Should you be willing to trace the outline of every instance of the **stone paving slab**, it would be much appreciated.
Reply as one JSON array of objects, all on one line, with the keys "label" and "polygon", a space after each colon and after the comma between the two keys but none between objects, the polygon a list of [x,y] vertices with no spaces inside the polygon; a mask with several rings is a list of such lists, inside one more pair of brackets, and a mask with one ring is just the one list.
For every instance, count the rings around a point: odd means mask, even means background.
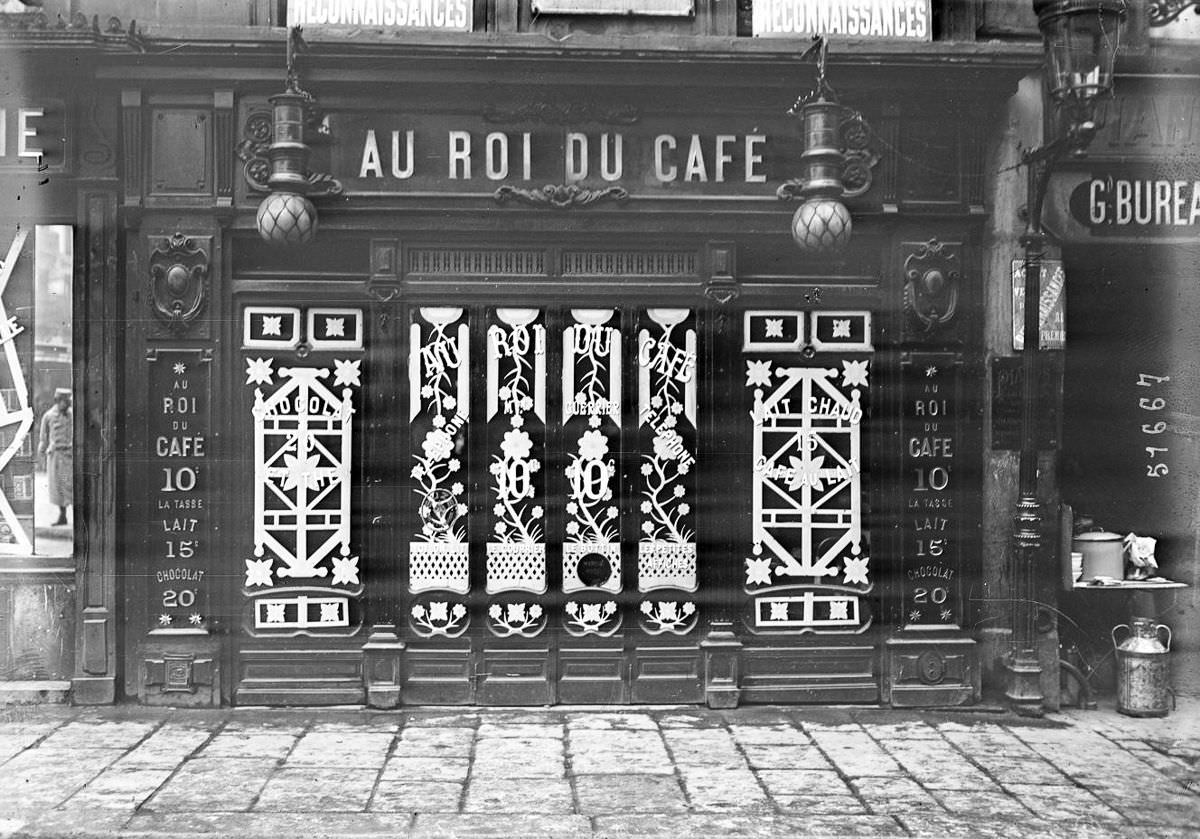
[{"label": "stone paving slab", "polygon": [[373,812],[451,813],[458,812],[462,800],[465,784],[461,783],[430,781],[380,781],[376,787],[368,809]]},{"label": "stone paving slab", "polygon": [[1110,710],[1067,713],[1033,721],[1002,714],[768,707],[714,711],[702,708],[414,709],[389,714],[351,709],[229,709],[193,711],[117,707],[96,709],[0,709],[0,837],[357,836],[684,837],[834,836],[955,837],[1162,837],[1200,837],[1200,727],[1176,715],[1161,729],[1142,719],[1128,726]]}]

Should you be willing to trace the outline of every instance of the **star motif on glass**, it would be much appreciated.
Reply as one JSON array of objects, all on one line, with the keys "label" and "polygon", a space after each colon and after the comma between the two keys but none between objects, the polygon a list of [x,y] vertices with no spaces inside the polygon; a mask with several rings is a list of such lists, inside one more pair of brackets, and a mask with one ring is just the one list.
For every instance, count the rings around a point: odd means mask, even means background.
[{"label": "star motif on glass", "polygon": [[867,585],[868,581],[868,569],[869,557],[853,557],[847,558],[843,561],[843,582],[848,585],[857,584]]},{"label": "star motif on glass", "polygon": [[783,318],[767,318],[765,321],[765,338],[783,338]]},{"label": "star motif on glass", "polygon": [[822,492],[824,488],[824,481],[820,473],[824,466],[824,454],[813,458],[806,463],[793,456],[789,456],[789,474],[787,486],[788,491],[793,492],[804,486],[809,486],[816,492]]},{"label": "star motif on glass", "polygon": [[348,585],[359,583],[358,567],[358,557],[335,557],[332,561],[333,570],[332,583],[335,585]]},{"label": "star motif on glass", "polygon": [[284,477],[283,488],[288,490],[303,486],[306,490],[315,490],[320,488],[321,476],[318,472],[318,465],[319,459],[317,455],[301,458],[285,453],[284,460],[287,471]]},{"label": "star motif on glass", "polygon": [[245,587],[264,586],[273,586],[272,571],[273,563],[271,559],[252,560],[248,559],[244,561],[246,566],[245,577]]},{"label": "star motif on glass", "polygon": [[360,368],[361,360],[343,360],[339,359],[334,361],[335,368],[334,379],[336,385],[346,387],[352,387],[361,385]]},{"label": "star motif on glass", "polygon": [[747,386],[770,386],[771,382],[771,364],[769,360],[747,360]]},{"label": "star motif on glass", "polygon": [[843,368],[842,375],[843,385],[847,387],[865,387],[868,383],[868,369],[869,361],[864,359],[855,361],[843,360]]},{"label": "star motif on glass", "polygon": [[269,336],[282,337],[282,315],[264,316],[262,322],[262,333],[264,337]]},{"label": "star motif on glass", "polygon": [[767,558],[747,558],[746,565],[747,585],[768,585],[772,582],[771,575],[771,559]]},{"label": "star motif on glass", "polygon": [[247,360],[247,367],[246,371],[247,379],[246,383],[254,385],[271,384],[273,379],[274,372],[272,368],[273,361],[269,358],[252,358]]}]

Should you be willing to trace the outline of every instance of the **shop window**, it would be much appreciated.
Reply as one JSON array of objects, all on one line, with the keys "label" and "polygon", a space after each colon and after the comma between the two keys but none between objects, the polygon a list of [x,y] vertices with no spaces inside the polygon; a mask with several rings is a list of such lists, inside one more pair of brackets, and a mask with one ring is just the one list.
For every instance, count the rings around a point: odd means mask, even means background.
[{"label": "shop window", "polygon": [[74,454],[72,395],[72,227],[64,225],[37,225],[32,232],[18,230],[11,242],[0,271],[0,344],[4,349],[0,367],[0,555],[60,557],[72,556],[74,504],[73,492]]},{"label": "shop window", "polygon": [[[697,622],[696,500],[697,330],[695,313],[688,309],[573,309],[495,308],[480,313],[456,307],[419,307],[411,312],[409,366],[410,510],[409,567],[410,627],[417,635],[455,637],[471,625],[470,596],[481,585],[486,595],[485,626],[496,637],[540,635],[549,619],[573,636],[608,636],[630,623],[650,634],[688,634]],[[483,580],[471,579],[471,544],[484,546]]]}]

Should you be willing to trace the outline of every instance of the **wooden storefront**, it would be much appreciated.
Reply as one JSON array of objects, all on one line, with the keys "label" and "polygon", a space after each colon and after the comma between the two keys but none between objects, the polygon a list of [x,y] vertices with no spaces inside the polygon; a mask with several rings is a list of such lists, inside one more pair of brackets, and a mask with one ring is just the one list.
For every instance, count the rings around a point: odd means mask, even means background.
[{"label": "wooden storefront", "polygon": [[704,52],[685,61],[665,47],[629,54],[613,47],[489,50],[433,45],[401,55],[345,42],[311,45],[299,68],[315,101],[305,133],[319,230],[310,244],[267,245],[255,214],[268,192],[273,95],[282,89],[282,42],[251,57],[193,47],[168,62],[114,62],[100,74],[105,94],[120,102],[124,479],[120,491],[123,690],[149,704],[446,704],[846,702],[910,705],[973,703],[980,692],[970,593],[980,577],[985,149],[1015,74],[992,54],[945,64],[938,50],[845,53],[828,68],[842,102],[862,113],[841,139],[853,160],[850,245],[835,258],[803,254],[791,241],[792,203],[776,192],[798,173],[801,139],[787,108],[809,82],[811,67],[761,43]]}]

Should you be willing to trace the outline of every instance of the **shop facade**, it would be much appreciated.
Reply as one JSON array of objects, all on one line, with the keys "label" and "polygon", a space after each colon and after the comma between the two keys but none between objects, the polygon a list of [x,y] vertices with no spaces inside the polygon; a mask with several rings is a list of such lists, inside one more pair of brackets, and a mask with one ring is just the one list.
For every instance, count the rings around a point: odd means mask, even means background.
[{"label": "shop facade", "polygon": [[[916,3],[929,27],[832,43],[824,69],[842,106],[830,145],[845,163],[840,195],[854,226],[836,254],[799,250],[792,225],[812,147],[789,109],[816,84],[815,57],[761,21],[710,10],[642,17],[480,7],[462,32],[360,34],[306,22],[304,50],[289,36],[279,4],[250,3],[244,26],[109,28],[86,71],[89,95],[67,107],[82,134],[58,180],[62,224],[73,225],[75,370],[78,517],[66,580],[73,572],[72,701],[184,705],[337,704],[865,703],[903,707],[976,703],[1004,648],[1007,547],[994,544],[1011,516],[995,500],[1014,488],[1014,423],[995,387],[998,334],[1011,330],[1010,269],[1020,178],[1003,168],[1018,81],[1038,63],[1032,15]],[[37,48],[25,32],[23,66],[49,67],[63,47]]]},{"label": "shop facade", "polygon": [[[794,206],[779,197],[803,150],[790,106],[796,83],[758,56],[718,55],[680,65],[669,53],[621,63],[527,52],[509,61],[456,49],[387,64],[387,78],[430,77],[416,85],[381,80],[378,56],[317,60],[315,47],[295,67],[317,102],[306,137],[319,231],[310,243],[264,244],[259,226],[276,224],[269,181],[275,79],[227,90],[187,78],[158,82],[143,68],[119,80],[127,152],[146,166],[125,172],[125,242],[145,281],[126,286],[125,382],[140,384],[125,396],[127,567],[139,568],[124,599],[124,692],[145,702],[510,704],[812,702],[973,703],[981,686],[967,582],[980,576],[978,533],[981,351],[979,346],[984,128],[1013,81],[991,58],[952,80],[936,62],[910,72],[910,88],[944,93],[908,101],[872,93],[873,72],[850,56],[836,63],[839,95],[864,115],[844,132],[857,180],[846,199],[855,220],[850,245],[836,259],[799,254],[789,231]],[[972,87],[971,100],[950,98],[955,85]]]}]

